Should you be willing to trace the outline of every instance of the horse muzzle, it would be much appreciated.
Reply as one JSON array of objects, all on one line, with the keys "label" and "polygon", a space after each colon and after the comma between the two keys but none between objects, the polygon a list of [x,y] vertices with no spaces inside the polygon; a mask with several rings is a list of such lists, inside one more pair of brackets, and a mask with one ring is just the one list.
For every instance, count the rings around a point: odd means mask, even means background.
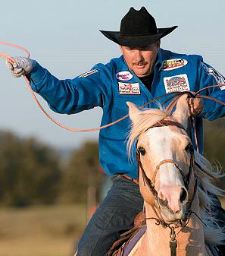
[{"label": "horse muzzle", "polygon": [[186,211],[187,207],[186,207],[188,200],[188,193],[187,189],[183,186],[164,186],[159,189],[158,194],[157,204],[161,211],[161,215],[162,215],[164,220],[171,222],[184,219],[186,215]]}]

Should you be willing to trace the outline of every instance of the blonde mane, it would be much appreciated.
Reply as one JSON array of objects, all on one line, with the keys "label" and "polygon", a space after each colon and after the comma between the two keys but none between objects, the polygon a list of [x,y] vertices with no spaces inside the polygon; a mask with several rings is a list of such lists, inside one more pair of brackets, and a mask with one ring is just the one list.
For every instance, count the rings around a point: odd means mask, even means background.
[{"label": "blonde mane", "polygon": [[[210,195],[220,196],[224,196],[224,191],[215,185],[216,183],[215,181],[223,176],[224,176],[218,168],[213,168],[209,161],[201,155],[195,151],[195,156],[201,159],[200,163],[194,165],[194,173],[198,179],[198,183],[197,192],[199,197],[200,205],[200,216],[198,216],[204,224],[203,224],[205,239],[206,244],[212,244],[217,245],[225,242],[225,228],[221,228],[218,224],[218,220],[215,215],[215,199]],[[132,147],[137,144],[136,143],[140,135],[144,133],[158,122],[166,118],[173,118],[172,116],[168,117],[167,112],[162,110],[156,109],[151,109],[139,112],[138,112],[135,121],[132,125],[128,140],[128,151],[130,156]],[[215,251],[212,255],[216,255],[219,253]]]},{"label": "blonde mane", "polygon": [[194,168],[194,172],[198,180],[199,184],[197,190],[199,198],[200,204],[200,216],[199,216],[204,224],[203,229],[204,227],[205,242],[209,244],[213,244],[217,245],[225,242],[225,228],[220,227],[218,223],[219,220],[217,219],[215,210],[217,205],[215,199],[212,195],[224,197],[225,191],[218,187],[216,183],[220,178],[224,177],[224,173],[219,168],[212,166],[210,162],[205,158],[201,155],[195,151],[195,156],[200,157],[201,159],[201,165],[195,163]]},{"label": "blonde mane", "polygon": [[159,122],[167,117],[168,115],[165,111],[158,109],[147,109],[149,110],[145,110],[139,113],[136,121],[134,125],[134,123],[132,123],[131,129],[128,140],[128,148],[129,156],[131,151],[132,146],[140,135],[153,126],[158,122]]}]

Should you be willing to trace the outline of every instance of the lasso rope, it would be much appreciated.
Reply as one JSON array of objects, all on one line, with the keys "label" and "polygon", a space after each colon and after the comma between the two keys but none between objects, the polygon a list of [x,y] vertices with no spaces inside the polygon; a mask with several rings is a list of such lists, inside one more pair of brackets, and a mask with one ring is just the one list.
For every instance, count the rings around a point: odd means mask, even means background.
[{"label": "lasso rope", "polygon": [[[29,90],[32,96],[32,97],[38,106],[45,115],[49,119],[58,126],[62,128],[71,132],[89,132],[98,131],[114,125],[129,117],[129,115],[128,114],[108,124],[99,127],[87,129],[82,129],[65,126],[56,120],[46,112],[37,98],[34,92],[31,87],[30,81],[28,79],[25,75],[23,75],[24,81],[25,79],[27,89]],[[186,92],[195,97],[203,98],[212,100],[220,104],[225,106],[225,102],[223,102],[209,96],[205,96],[200,94],[200,92],[209,88],[220,87],[225,86],[225,84],[221,84],[219,85],[214,85],[206,87],[202,89],[197,92],[192,92],[190,91]],[[167,94],[154,98],[146,103],[142,106],[139,108],[143,108],[151,103],[156,102],[161,99],[171,94],[173,99],[175,96],[175,100],[173,100],[173,108],[177,101],[180,96],[185,92],[172,92],[174,93]],[[29,57],[30,59],[30,53],[26,48],[19,45],[0,41],[0,45],[3,45],[18,49],[23,51],[28,59]],[[12,64],[15,62],[13,58],[9,55],[3,52],[0,52],[0,58],[2,58],[6,60]]]},{"label": "lasso rope", "polygon": [[[30,82],[24,74],[23,77],[26,83],[27,88],[30,92],[34,100],[43,113],[54,123],[58,126],[69,131],[74,132],[91,132],[106,128],[115,124],[129,117],[127,116],[129,115],[124,116],[117,120],[109,124],[99,127],[87,129],[82,129],[69,127],[62,124],[49,115],[42,106],[31,87]],[[1,45],[5,45],[11,47],[21,50],[25,53],[27,58],[30,58],[30,52],[25,48],[19,45],[6,42],[0,42]],[[2,58],[8,61],[13,64],[15,62],[13,58],[9,55],[3,52],[0,52],[0,58]]]}]

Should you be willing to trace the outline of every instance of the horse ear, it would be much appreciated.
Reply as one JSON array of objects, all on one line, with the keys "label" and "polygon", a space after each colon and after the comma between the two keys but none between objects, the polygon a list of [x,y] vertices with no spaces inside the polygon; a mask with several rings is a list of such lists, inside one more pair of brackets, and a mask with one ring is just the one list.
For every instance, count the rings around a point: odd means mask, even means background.
[{"label": "horse ear", "polygon": [[140,112],[141,112],[134,103],[128,102],[126,102],[126,103],[129,108],[129,117],[133,123],[134,122],[135,122],[136,119],[137,121],[138,115]]},{"label": "horse ear", "polygon": [[187,128],[188,124],[188,119],[190,116],[190,114],[188,102],[188,96],[186,93],[179,98],[177,102],[175,112],[174,110],[173,116],[177,121],[183,125],[185,129]]}]

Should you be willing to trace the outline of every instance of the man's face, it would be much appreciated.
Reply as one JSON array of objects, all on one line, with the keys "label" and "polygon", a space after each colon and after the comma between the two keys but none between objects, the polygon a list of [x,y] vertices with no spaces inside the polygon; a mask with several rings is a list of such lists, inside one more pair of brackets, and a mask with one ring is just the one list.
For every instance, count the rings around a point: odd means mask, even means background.
[{"label": "man's face", "polygon": [[125,60],[129,68],[130,69],[139,77],[143,77],[148,75],[151,74],[157,55],[160,44],[159,40],[158,42],[152,44],[144,48],[131,48],[127,46],[121,46],[121,50]]}]

